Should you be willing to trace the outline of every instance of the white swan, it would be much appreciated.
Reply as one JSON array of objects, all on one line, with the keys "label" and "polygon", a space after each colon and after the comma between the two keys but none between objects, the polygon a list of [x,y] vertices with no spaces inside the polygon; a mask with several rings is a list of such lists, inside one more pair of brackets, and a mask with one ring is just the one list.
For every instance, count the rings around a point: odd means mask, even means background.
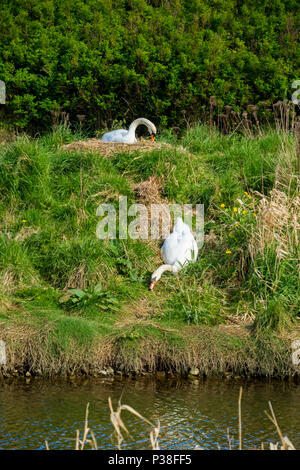
[{"label": "white swan", "polygon": [[161,250],[163,259],[165,263],[158,268],[152,275],[149,289],[152,290],[155,284],[160,278],[165,271],[170,271],[175,274],[185,265],[190,261],[195,262],[198,255],[198,247],[193,235],[188,225],[183,222],[182,218],[178,217],[172,233],[165,240]]},{"label": "white swan", "polygon": [[120,129],[113,131],[105,133],[102,137],[102,141],[107,142],[111,142],[131,144],[137,142],[135,135],[136,128],[140,125],[144,125],[147,127],[153,142],[155,139],[155,135],[157,131],[155,126],[152,122],[147,119],[143,118],[138,118],[132,122],[128,130]]}]

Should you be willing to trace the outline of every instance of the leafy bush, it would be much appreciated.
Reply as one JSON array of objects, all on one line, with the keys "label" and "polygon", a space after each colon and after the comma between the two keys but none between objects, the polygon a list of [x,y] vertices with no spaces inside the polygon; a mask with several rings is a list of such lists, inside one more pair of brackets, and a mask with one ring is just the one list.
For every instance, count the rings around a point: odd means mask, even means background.
[{"label": "leafy bush", "polygon": [[223,104],[232,105],[235,109],[264,100],[270,103],[291,95],[291,82],[297,78],[300,51],[297,39],[298,6],[296,1],[281,0],[256,2],[189,0],[168,2],[163,0],[134,0],[115,2],[104,0],[33,0],[29,2],[2,0],[0,19],[1,46],[0,51],[0,79],[7,83],[7,104],[1,111],[0,121],[31,131],[48,128],[51,123],[51,112],[62,110],[69,113],[72,121],[76,121],[76,115],[86,115],[86,128],[102,128],[115,122],[145,114],[162,127],[169,125],[183,126],[205,116],[202,106],[207,104],[209,95],[216,95]]}]

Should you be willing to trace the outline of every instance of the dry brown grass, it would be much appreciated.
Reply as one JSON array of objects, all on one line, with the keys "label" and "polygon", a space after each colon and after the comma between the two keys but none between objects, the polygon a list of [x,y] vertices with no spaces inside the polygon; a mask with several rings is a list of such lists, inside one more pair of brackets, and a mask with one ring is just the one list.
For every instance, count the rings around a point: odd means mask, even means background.
[{"label": "dry brown grass", "polygon": [[137,300],[134,300],[126,304],[121,311],[119,316],[121,321],[121,323],[126,322],[138,319],[145,319],[150,317],[153,312],[153,305],[146,296]]},{"label": "dry brown grass", "polygon": [[208,234],[205,234],[204,237],[205,246],[210,249],[216,247],[220,242],[218,237],[215,233],[213,229],[211,229]]},{"label": "dry brown grass", "polygon": [[146,180],[132,185],[132,188],[136,194],[136,195],[140,202],[146,205],[151,204],[156,204],[167,203],[167,200],[162,197],[161,195],[163,188],[163,178],[160,178],[154,175],[155,176],[151,176]]},{"label": "dry brown grass", "polygon": [[[158,222],[162,232],[163,229],[169,222],[170,230],[172,226],[172,218],[170,217],[169,204],[167,199],[162,196],[163,184],[163,178],[160,178],[154,175],[149,177],[148,179],[131,185],[131,189],[135,192],[138,202],[147,207],[147,213],[144,215],[141,211],[140,218],[141,227],[148,227],[149,232],[151,230],[152,212],[152,208],[155,212],[155,205],[159,203],[159,214]],[[161,252],[156,239],[151,237],[144,241],[154,249],[153,265],[161,264],[162,261]]]},{"label": "dry brown grass", "polygon": [[41,230],[33,228],[32,227],[22,226],[21,229],[16,235],[14,239],[21,242],[28,238],[32,235],[37,233]]},{"label": "dry brown grass", "polygon": [[[145,219],[143,219],[143,212],[140,216],[141,226],[151,227],[151,204],[159,204],[161,213],[160,214],[160,223],[161,225],[163,220],[168,220],[171,222],[169,214],[168,201],[162,197],[161,193],[163,188],[163,178],[159,178],[156,176],[151,176],[146,180],[138,183],[132,184],[131,189],[135,192],[139,202],[147,207],[147,213],[144,215]],[[157,245],[156,240],[151,239],[146,241],[153,247]]]},{"label": "dry brown grass", "polygon": [[3,298],[0,297],[0,312],[5,313],[6,313],[9,311],[15,311],[17,308],[15,304],[9,299]]},{"label": "dry brown grass", "polygon": [[298,260],[292,258],[299,246],[300,212],[300,198],[298,194],[288,195],[284,192],[278,189],[274,189],[270,192],[270,196],[265,196],[255,193],[261,198],[257,208],[258,216],[257,230],[252,233],[252,237],[249,248],[253,261],[258,253],[264,254],[266,248],[270,246],[274,247],[276,251],[278,262],[282,259],[287,257],[296,261]]},{"label": "dry brown grass", "polygon": [[9,238],[12,238],[12,234],[10,233],[11,227],[15,225],[17,222],[18,217],[17,216],[17,209],[19,204],[13,194],[11,196],[11,200],[6,210],[1,217],[0,222],[0,231],[4,232]]},{"label": "dry brown grass", "polygon": [[14,265],[11,265],[8,269],[4,270],[0,273],[0,292],[3,291],[5,292],[5,295],[9,295],[15,291],[20,287],[24,288],[25,287],[30,287],[38,284],[39,280],[38,276],[33,271],[30,273],[24,273],[19,270],[15,269]]},{"label": "dry brown grass", "polygon": [[65,286],[65,290],[70,289],[68,288],[84,289],[88,286],[88,282],[86,274],[87,268],[86,262],[84,259],[79,265],[72,273],[69,278]]},{"label": "dry brown grass", "polygon": [[262,196],[258,209],[262,223],[261,230],[261,241],[266,240],[266,242],[275,239],[278,241],[279,255],[281,250],[287,254],[288,254],[290,246],[295,244],[298,245],[298,237],[300,226],[300,197],[297,195],[289,196],[284,192],[277,189],[273,189],[270,194],[270,197]]}]

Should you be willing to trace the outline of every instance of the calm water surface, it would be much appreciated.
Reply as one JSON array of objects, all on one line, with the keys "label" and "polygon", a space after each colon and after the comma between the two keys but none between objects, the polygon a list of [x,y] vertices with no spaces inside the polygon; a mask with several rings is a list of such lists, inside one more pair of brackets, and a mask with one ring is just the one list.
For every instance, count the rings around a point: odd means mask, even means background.
[{"label": "calm water surface", "polygon": [[[160,380],[151,378],[125,379],[78,379],[71,381],[61,380],[52,382],[35,378],[30,380],[20,379],[16,381],[6,380],[0,383],[0,449],[44,449],[46,439],[51,449],[73,449],[76,429],[83,429],[86,404],[90,402],[89,425],[95,434],[99,449],[114,449],[116,444],[112,436],[112,426],[109,418],[108,397],[111,397],[115,408],[122,395],[122,403],[130,405],[151,421],[160,420],[160,449],[193,449],[197,444],[206,449],[228,448],[228,428],[233,447],[237,447],[237,403],[240,385],[243,386],[242,416],[243,420],[243,440],[245,449],[260,446],[260,442],[279,441],[274,427],[265,414],[270,399],[283,433],[287,434],[296,447],[300,449],[300,385],[277,382],[268,383],[257,381],[202,379],[191,381],[174,379]],[[149,426],[143,423],[136,417],[124,412],[123,418],[131,436],[126,438],[124,447],[128,449],[149,449]]]}]

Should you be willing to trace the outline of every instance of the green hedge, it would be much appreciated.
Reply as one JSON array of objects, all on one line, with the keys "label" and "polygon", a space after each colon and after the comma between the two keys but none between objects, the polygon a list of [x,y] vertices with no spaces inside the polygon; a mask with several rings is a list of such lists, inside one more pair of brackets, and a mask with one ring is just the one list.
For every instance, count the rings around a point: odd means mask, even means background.
[{"label": "green hedge", "polygon": [[113,120],[129,120],[142,115],[152,119],[161,126],[183,124],[187,116],[189,120],[199,119],[210,95],[216,95],[224,103],[238,109],[252,103],[290,98],[292,81],[300,78],[299,67],[300,48],[297,39],[299,24],[299,6],[297,0],[246,0],[1,0],[0,13],[0,79],[7,83],[7,104],[0,107],[0,121],[31,131],[40,130],[51,125],[51,110],[61,109],[70,113],[70,118],[75,121],[77,113],[87,115],[86,122],[91,128],[100,128],[111,124]]}]

